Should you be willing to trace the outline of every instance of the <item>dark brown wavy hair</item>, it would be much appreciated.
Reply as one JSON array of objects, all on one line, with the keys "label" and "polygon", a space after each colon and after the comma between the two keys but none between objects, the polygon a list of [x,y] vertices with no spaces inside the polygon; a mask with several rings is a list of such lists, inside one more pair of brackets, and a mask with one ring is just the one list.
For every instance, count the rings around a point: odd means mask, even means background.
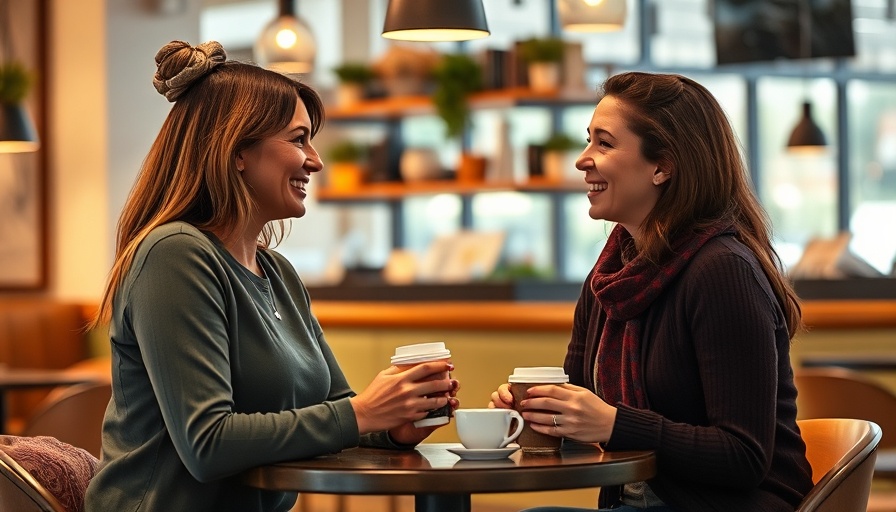
[{"label": "dark brown wavy hair", "polygon": [[758,259],[786,316],[791,338],[802,325],[799,301],[790,283],[783,273],[780,259],[771,244],[771,224],[753,191],[738,141],[723,110],[710,92],[695,81],[680,75],[627,72],[609,77],[603,84],[601,94],[617,99],[628,118],[628,128],[642,139],[641,153],[645,159],[658,163],[660,170],[671,173],[671,177],[663,186],[659,200],[642,225],[637,250],[652,261],[661,261],[671,253],[671,240],[719,222],[730,222],[736,231],[738,239],[751,249]]}]

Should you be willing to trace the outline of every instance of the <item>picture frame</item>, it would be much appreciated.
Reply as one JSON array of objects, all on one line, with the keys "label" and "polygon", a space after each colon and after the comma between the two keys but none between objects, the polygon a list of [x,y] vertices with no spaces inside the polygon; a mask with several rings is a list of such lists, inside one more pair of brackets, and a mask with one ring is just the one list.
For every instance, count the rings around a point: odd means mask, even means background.
[{"label": "picture frame", "polygon": [[38,151],[27,153],[0,153],[0,248],[0,292],[45,290],[48,284],[48,212],[47,159],[48,149],[46,100],[48,63],[46,38],[48,18],[48,0],[5,0],[3,7],[7,11],[2,13],[4,25],[0,30],[9,31],[9,37],[0,39],[0,45],[7,41],[9,48],[0,48],[0,55],[20,62],[31,72],[34,79],[25,102],[25,106],[39,135],[40,145]]}]

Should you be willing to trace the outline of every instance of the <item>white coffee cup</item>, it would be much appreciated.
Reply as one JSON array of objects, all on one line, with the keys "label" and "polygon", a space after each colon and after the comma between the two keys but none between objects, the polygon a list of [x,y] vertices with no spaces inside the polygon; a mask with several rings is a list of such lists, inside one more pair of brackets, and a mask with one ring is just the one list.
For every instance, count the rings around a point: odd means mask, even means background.
[{"label": "white coffee cup", "polygon": [[[523,429],[524,421],[522,417],[517,411],[510,409],[498,409],[482,408],[480,409],[458,409],[455,413],[457,434],[464,447],[470,449],[496,449],[505,447],[519,436]],[[512,422],[516,420],[514,430],[510,433]]]},{"label": "white coffee cup", "polygon": [[[397,347],[389,362],[403,370],[427,362],[443,360],[448,361],[451,355],[444,342],[430,342]],[[447,424],[452,412],[450,403],[440,408],[429,411],[425,418],[414,422],[416,428]],[[442,374],[434,375],[430,379],[450,378],[447,371]]]}]

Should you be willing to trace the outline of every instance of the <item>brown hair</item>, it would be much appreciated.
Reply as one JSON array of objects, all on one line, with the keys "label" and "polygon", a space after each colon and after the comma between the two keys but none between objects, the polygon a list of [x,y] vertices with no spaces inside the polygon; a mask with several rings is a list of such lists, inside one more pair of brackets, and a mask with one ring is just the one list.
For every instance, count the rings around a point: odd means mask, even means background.
[{"label": "brown hair", "polygon": [[771,225],[751,187],[746,165],[739,150],[739,143],[723,110],[710,92],[697,82],[679,75],[628,72],[609,77],[602,86],[602,94],[617,99],[628,116],[628,128],[642,139],[640,152],[647,160],[657,162],[661,171],[671,173],[671,178],[664,183],[659,200],[642,225],[637,250],[652,261],[660,261],[671,252],[671,243],[676,237],[700,230],[719,221],[731,221],[739,240],[749,247],[758,259],[786,316],[791,338],[801,325],[801,314],[797,295],[781,270],[781,262],[771,243]]},{"label": "brown hair", "polygon": [[[303,102],[310,116],[312,137],[318,132],[324,120],[324,107],[318,94],[310,87],[286,76],[254,65],[233,61],[222,62],[191,78],[188,86],[178,93],[175,101],[140,170],[118,222],[115,259],[97,315],[91,323],[91,328],[111,320],[113,298],[129,269],[140,242],[157,226],[176,220],[186,221],[200,229],[232,233],[241,232],[256,205],[236,168],[236,157],[242,151],[279,132],[291,121],[298,99]],[[159,66],[154,82],[160,93],[167,94],[159,82],[176,83],[181,72],[195,66],[197,50],[184,43],[174,48],[170,42],[157,55]],[[260,247],[266,247],[282,239],[284,232],[283,220],[265,225],[258,240]]]}]

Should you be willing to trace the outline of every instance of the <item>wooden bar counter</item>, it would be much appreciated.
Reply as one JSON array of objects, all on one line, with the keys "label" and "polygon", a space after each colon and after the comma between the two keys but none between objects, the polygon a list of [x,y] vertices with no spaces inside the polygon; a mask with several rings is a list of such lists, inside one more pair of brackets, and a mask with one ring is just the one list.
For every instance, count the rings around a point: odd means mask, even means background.
[{"label": "wooden bar counter", "polygon": [[[313,310],[324,327],[435,328],[465,328],[481,330],[513,330],[564,331],[570,328],[575,304],[563,302],[502,302],[494,301],[470,302],[382,302],[313,301]],[[804,322],[809,329],[863,328],[896,328],[896,301],[833,301],[813,300],[802,304]]]}]

